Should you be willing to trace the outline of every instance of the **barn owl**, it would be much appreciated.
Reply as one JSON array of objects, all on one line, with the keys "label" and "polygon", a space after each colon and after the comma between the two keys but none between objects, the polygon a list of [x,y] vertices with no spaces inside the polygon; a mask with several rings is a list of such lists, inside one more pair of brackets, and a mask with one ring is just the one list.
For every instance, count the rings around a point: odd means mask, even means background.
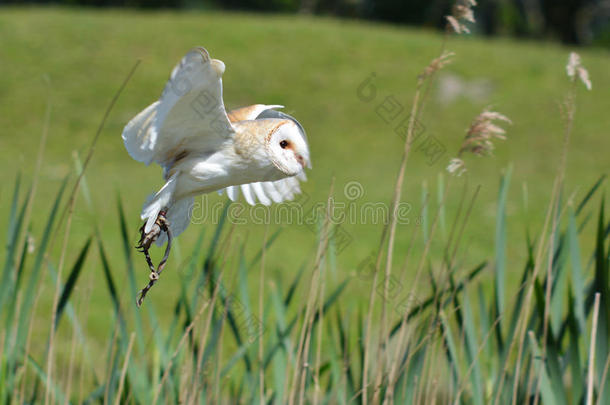
[{"label": "barn owl", "polygon": [[[160,273],[167,259],[172,238],[184,231],[190,222],[190,212],[195,196],[216,191],[227,194],[231,200],[236,201],[240,191],[249,204],[254,205],[257,201],[265,205],[289,200],[300,192],[299,181],[306,180],[304,170],[311,167],[310,154],[304,129],[296,119],[280,111],[283,106],[258,104],[226,112],[222,96],[222,76],[226,68],[222,61],[211,58],[205,48],[195,48],[187,53],[173,70],[160,98],[133,118],[123,130],[122,137],[127,151],[132,158],[145,164],[156,163],[162,167],[165,183],[159,191],[149,197],[142,209],[141,217],[145,222],[141,229],[141,239],[138,247],[144,251],[151,273],[150,288]],[[154,241],[159,245],[168,242],[165,256],[156,270],[153,266],[147,251]],[[139,304],[148,290],[141,291]]]}]

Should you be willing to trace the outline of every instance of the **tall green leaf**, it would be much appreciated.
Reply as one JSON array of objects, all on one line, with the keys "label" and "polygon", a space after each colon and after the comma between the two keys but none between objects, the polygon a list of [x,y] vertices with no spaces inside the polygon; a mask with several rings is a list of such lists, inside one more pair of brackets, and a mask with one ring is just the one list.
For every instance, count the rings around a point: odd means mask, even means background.
[{"label": "tall green leaf", "polygon": [[512,170],[512,165],[502,177],[499,191],[496,218],[495,245],[495,287],[494,291],[495,295],[495,305],[496,315],[504,314],[504,303],[505,301],[504,292],[506,288],[506,277],[505,273],[506,259],[506,207],[508,192]]}]

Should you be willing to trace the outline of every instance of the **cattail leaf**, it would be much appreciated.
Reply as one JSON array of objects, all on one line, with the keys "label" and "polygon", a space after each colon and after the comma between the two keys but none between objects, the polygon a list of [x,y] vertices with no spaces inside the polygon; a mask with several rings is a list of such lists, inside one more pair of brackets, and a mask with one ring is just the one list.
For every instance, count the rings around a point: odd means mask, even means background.
[{"label": "cattail leaf", "polygon": [[287,308],[289,306],[294,296],[294,292],[295,292],[301,278],[303,274],[305,269],[305,265],[302,265],[297,272],[295,278],[289,287],[284,300],[284,304]]},{"label": "cattail leaf", "polygon": [[[343,359],[341,355],[341,349],[336,347],[336,341],[332,333],[332,323],[329,323],[329,326],[327,330],[328,340],[331,341],[324,346],[328,347],[329,357],[330,378],[326,392],[327,403],[330,401],[341,404],[347,403],[350,396],[347,392],[347,385],[345,381],[342,382],[343,376]],[[318,344],[322,344],[322,342],[318,342]]]},{"label": "cattail leaf", "polygon": [[552,287],[550,307],[550,330],[556,338],[559,335],[563,319],[563,314],[565,311],[565,298],[567,295],[567,285],[569,277],[566,270],[564,269],[567,255],[567,250],[565,247],[565,235],[561,237],[555,253],[552,268]]},{"label": "cattail leaf", "polygon": [[[348,278],[339,284],[339,285],[328,297],[325,301],[322,307],[322,314],[326,314],[331,306],[335,303],[341,294],[344,290],[350,280]],[[319,319],[320,314],[318,310],[314,318],[314,326]]]},{"label": "cattail leaf", "polygon": [[[491,318],[491,313],[488,309],[483,285],[480,282],[478,285],[478,302],[479,314],[480,336],[486,337],[489,335],[491,326],[495,324],[496,320]],[[493,359],[492,352],[492,344],[488,341],[483,348],[483,352],[489,359]]]},{"label": "cattail leaf", "polygon": [[341,359],[342,364],[345,370],[345,377],[347,381],[347,392],[350,398],[354,395],[356,389],[356,385],[354,381],[355,371],[355,367],[350,351],[350,343],[349,328],[343,324],[347,319],[342,318],[339,303],[336,308],[336,319],[335,323],[337,327]]},{"label": "cattail leaf", "polygon": [[293,359],[288,357],[286,353],[293,353],[292,345],[289,337],[286,333],[286,309],[277,286],[274,282],[270,289],[271,299],[274,309],[276,326],[275,324],[278,349],[269,354],[272,358],[267,358],[265,364],[272,360],[273,364],[272,369],[274,392],[279,400],[276,403],[281,401],[285,393],[286,379],[288,375],[288,365],[294,365]]},{"label": "cattail leaf", "polygon": [[84,169],[77,150],[73,152],[73,157],[76,175],[81,177],[80,184],[79,188],[86,202],[88,208],[91,213],[94,213],[93,199],[91,195],[86,176],[83,171]]},{"label": "cattail leaf", "polygon": [[468,365],[468,369],[472,370],[469,376],[472,386],[473,403],[477,405],[483,405],[483,396],[482,381],[480,363],[478,355],[478,350],[479,346],[474,323],[474,318],[471,307],[469,297],[468,290],[466,287],[462,296],[464,327],[466,346],[466,357]]},{"label": "cattail leaf", "polygon": [[575,317],[580,331],[584,333],[586,327],[585,308],[585,303],[584,292],[585,294],[584,279],[581,264],[581,257],[576,224],[575,214],[570,206],[568,213],[569,222],[568,223],[567,236],[571,262],[571,276],[572,290],[574,294],[573,308]]},{"label": "cattail leaf", "polygon": [[405,402],[415,405],[417,404],[413,401],[420,389],[421,385],[426,381],[422,381],[423,370],[429,348],[430,350],[429,340],[423,340],[423,339],[412,347],[410,347],[408,351],[410,359],[409,362],[409,367],[406,371],[406,375],[405,377],[406,381],[404,391],[404,396],[407,401]]},{"label": "cattail leaf", "polygon": [[120,303],[115,284],[113,279],[112,274],[109,263],[103,244],[101,236],[98,234],[97,240],[99,253],[102,263],[102,267],[104,274],[106,282],[107,289],[110,295],[117,318],[121,324],[121,331],[125,333],[125,327],[123,323],[123,317],[121,309]]},{"label": "cattail leaf", "polygon": [[585,196],[581,201],[576,209],[575,214],[578,216],[597,191],[607,176],[606,174],[603,174],[589,190]]},{"label": "cattail leaf", "polygon": [[460,367],[460,360],[458,354],[457,348],[451,330],[449,323],[444,312],[442,310],[439,316],[441,323],[441,330],[446,349],[447,355],[449,362],[449,366],[451,369],[453,378],[455,382],[459,383],[462,379]]},{"label": "cattail leaf", "polygon": [[27,363],[34,372],[34,373],[38,378],[41,383],[45,385],[48,389],[53,391],[54,396],[58,403],[70,403],[66,401],[66,397],[58,385],[52,380],[48,382],[48,377],[44,370],[43,370],[29,354],[25,358]]},{"label": "cattail leaf", "polygon": [[18,254],[18,248],[17,244],[22,230],[24,214],[28,203],[30,191],[26,197],[19,214],[17,213],[21,179],[20,173],[16,178],[11,206],[9,213],[6,243],[6,255],[4,268],[2,274],[2,281],[0,284],[0,308],[2,308],[4,303],[5,298],[11,290],[13,286],[14,259]]},{"label": "cattail leaf", "polygon": [[[179,277],[181,284],[181,296],[182,308],[184,309],[186,318],[184,322],[182,330],[184,331],[192,321],[194,315],[193,314],[196,309],[192,306],[197,301],[193,298],[189,304],[188,297],[188,292],[189,288],[193,283],[192,281],[197,274],[197,265],[200,261],[204,250],[203,247],[203,241],[206,229],[205,227],[201,227],[197,240],[189,257],[187,258],[185,266],[180,266],[181,271]],[[200,295],[204,293],[205,286],[202,283],[201,285],[195,284],[194,288],[193,295]],[[175,311],[174,321],[178,321],[179,310],[178,306]]]},{"label": "cattail leaf", "polygon": [[547,341],[544,363],[545,363],[548,373],[549,380],[558,405],[567,405],[567,394],[564,386],[562,369],[561,365],[563,361],[560,354],[561,352],[561,345],[549,334]]},{"label": "cattail leaf", "polygon": [[251,344],[247,343],[242,345],[235,350],[232,355],[223,367],[220,373],[220,379],[225,378],[228,374],[234,367],[241,358],[244,357],[247,352],[250,348]]},{"label": "cattail leaf", "polygon": [[[483,262],[470,271],[466,276],[452,287],[446,288],[441,292],[437,292],[434,287],[429,297],[420,302],[415,308],[411,309],[407,317],[407,321],[409,321],[422,313],[430,306],[439,302],[443,302],[442,308],[445,308],[451,301],[443,299],[445,295],[452,295],[462,291],[464,287],[478,276],[483,269],[487,267],[487,262]],[[399,320],[390,331],[390,336],[394,336],[399,331],[403,321]],[[431,281],[433,288],[435,285],[434,281]]]},{"label": "cattail leaf", "polygon": [[252,268],[257,265],[260,260],[261,260],[262,256],[264,250],[268,250],[273,244],[282,232],[282,228],[279,228],[276,230],[268,237],[266,242],[264,246],[259,249],[257,253],[254,257],[250,262],[248,268]]},{"label": "cattail leaf", "polygon": [[83,405],[87,405],[95,403],[99,403],[101,400],[103,403],[103,399],[105,392],[105,387],[104,385],[100,385],[90,393],[88,397],[83,401]]},{"label": "cattail leaf", "polygon": [[570,391],[573,403],[584,403],[585,383],[586,376],[583,368],[582,357],[580,353],[581,349],[581,343],[584,329],[580,329],[576,314],[576,306],[570,287],[569,296],[569,300],[570,304],[567,319],[567,327],[569,338],[568,358],[572,379],[572,385]]},{"label": "cattail leaf", "polygon": [[[224,207],[217,226],[210,242],[206,256],[205,256],[203,265],[195,286],[195,290],[203,292],[203,287],[205,284],[207,279],[212,280],[214,279],[213,274],[214,273],[216,249],[217,249],[221,234],[225,224],[230,203],[228,200]],[[193,294],[190,307],[192,311],[197,307],[198,299],[204,294]],[[209,283],[210,294],[213,294],[214,283]]]},{"label": "cattail leaf", "polygon": [[29,320],[32,315],[32,308],[42,266],[43,261],[46,255],[46,250],[51,234],[61,199],[67,183],[67,176],[61,185],[54,202],[50,213],[38,248],[36,258],[33,267],[30,272],[29,282],[23,295],[23,301],[19,313],[19,319],[17,328],[16,341],[20,349],[12,351],[14,353],[20,352],[21,347],[25,344],[26,340],[25,338],[29,324]]},{"label": "cattail leaf", "polygon": [[544,404],[558,404],[557,399],[561,395],[560,393],[556,396],[551,385],[549,378],[541,352],[535,339],[534,331],[529,331],[528,335],[531,349],[532,349],[532,359],[534,368],[539,379],[540,394]]},{"label": "cattail leaf", "polygon": [[209,358],[211,354],[218,351],[218,339],[222,328],[221,325],[224,320],[224,316],[219,316],[217,320],[213,322],[213,324],[211,327],[212,332],[210,337],[208,338],[206,346],[202,357],[201,362],[198,366],[202,369],[207,366],[209,366],[207,363]]},{"label": "cattail leaf", "polygon": [[[527,240],[527,259],[526,264],[520,279],[519,290],[511,313],[511,317],[506,338],[506,342],[510,342],[514,339],[519,319],[522,309],[523,301],[528,280],[530,274],[533,270],[535,265],[534,261],[533,252],[534,247],[528,235]],[[505,322],[501,322],[496,328],[496,333],[500,354],[500,363],[504,365],[507,360],[508,362],[508,350],[511,344],[504,345],[504,341],[501,334],[500,329]],[[502,314],[502,319],[507,318],[506,314]]]},{"label": "cattail leaf", "polygon": [[495,273],[494,277],[495,285],[494,293],[495,297],[496,314],[503,314],[505,301],[504,292],[506,288],[506,277],[505,273],[506,259],[506,208],[508,192],[512,170],[512,166],[510,166],[502,177],[499,190],[496,218],[495,239],[495,265],[494,269]]},{"label": "cattail leaf", "polygon": [[92,239],[90,236],[85,244],[85,245],[81,250],[79,255],[71,270],[64,286],[58,302],[56,313],[55,324],[53,330],[56,330],[66,305],[73,291],[84,264]]},{"label": "cattail leaf", "polygon": [[[130,296],[134,302],[137,299],[139,290],[134,272],[134,266],[132,256],[133,246],[131,246],[128,230],[126,218],[121,199],[119,195],[117,195],[117,209],[119,216],[119,223],[124,256],[126,264],[130,290]],[[135,305],[131,305],[132,311],[135,321],[136,340],[137,342],[136,347],[139,354],[142,354],[142,346],[147,338],[144,334],[140,309]],[[154,311],[154,305],[147,305],[150,311]]]},{"label": "cattail leaf", "polygon": [[238,268],[238,272],[237,276],[238,278],[239,298],[241,301],[243,314],[248,320],[252,315],[252,308],[250,299],[248,291],[248,281],[247,272],[248,268],[246,264],[245,255],[245,245],[242,245],[240,251],[240,256]]},{"label": "cattail leaf", "polygon": [[610,260],[609,253],[605,247],[606,234],[605,211],[605,201],[602,197],[597,224],[597,232],[595,252],[595,274],[591,294],[600,293],[600,301],[595,349],[596,367],[597,379],[605,375],[605,381],[599,381],[598,387],[605,387],[599,402],[605,404],[610,403],[610,371],[604,372],[606,365],[606,360],[609,356],[610,334],[610,285],[609,281],[610,265]]}]

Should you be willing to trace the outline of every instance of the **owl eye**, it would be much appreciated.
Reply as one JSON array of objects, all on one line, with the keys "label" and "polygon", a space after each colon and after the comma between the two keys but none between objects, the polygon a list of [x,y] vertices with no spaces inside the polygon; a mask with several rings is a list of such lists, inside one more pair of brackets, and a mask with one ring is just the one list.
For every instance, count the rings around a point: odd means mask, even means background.
[{"label": "owl eye", "polygon": [[285,149],[288,145],[288,141],[284,140],[282,140],[279,144],[282,149]]}]

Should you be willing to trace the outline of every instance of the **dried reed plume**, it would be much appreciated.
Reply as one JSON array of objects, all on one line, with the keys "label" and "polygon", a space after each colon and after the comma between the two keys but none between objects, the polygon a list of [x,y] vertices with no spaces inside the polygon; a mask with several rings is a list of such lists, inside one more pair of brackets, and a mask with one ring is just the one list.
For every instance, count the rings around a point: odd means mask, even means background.
[{"label": "dried reed plume", "polygon": [[429,65],[425,68],[421,78],[427,78],[431,76],[438,71],[443,68],[447,65],[453,62],[453,58],[455,55],[455,53],[447,51],[444,51],[440,56],[432,60]]},{"label": "dried reed plume", "polygon": [[451,173],[460,175],[466,170],[465,163],[461,158],[462,154],[466,152],[470,152],[478,156],[488,155],[494,150],[493,139],[506,140],[505,130],[494,123],[496,120],[512,123],[511,120],[501,113],[485,110],[475,118],[469,128],[456,158],[452,158],[446,169]]},{"label": "dried reed plume", "polygon": [[476,0],[458,0],[454,6],[453,5],[452,14],[446,17],[449,26],[455,33],[459,34],[466,33],[470,33],[470,31],[465,24],[467,23],[475,23],[474,13],[472,7],[477,5]]},{"label": "dried reed plume", "polygon": [[581,80],[588,90],[592,90],[592,84],[590,80],[588,71],[586,69],[582,64],[581,60],[580,55],[572,51],[569,56],[568,62],[566,66],[566,72],[570,79],[574,82],[576,81],[577,77]]}]

